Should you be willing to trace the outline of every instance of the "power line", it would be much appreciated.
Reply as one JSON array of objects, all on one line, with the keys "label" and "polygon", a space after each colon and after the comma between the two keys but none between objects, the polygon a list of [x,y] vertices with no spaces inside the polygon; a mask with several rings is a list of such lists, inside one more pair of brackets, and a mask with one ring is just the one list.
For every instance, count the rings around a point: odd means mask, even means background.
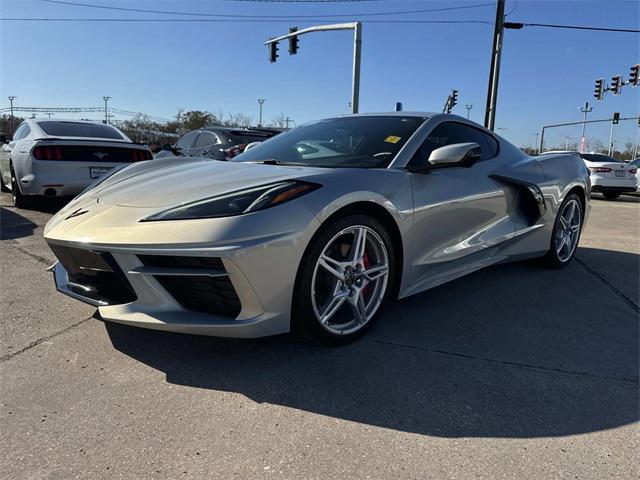
[{"label": "power line", "polygon": [[[20,21],[39,22],[99,22],[114,23],[118,22],[133,23],[169,23],[173,22],[211,23],[225,22],[240,23],[290,23],[293,21],[300,23],[314,23],[317,21],[332,21],[327,19],[311,19],[307,18],[303,19],[285,19],[281,20],[275,19],[187,19],[146,19],[136,18],[132,19],[124,18],[37,18],[28,18],[11,17],[7,18],[0,18],[0,21],[7,21],[16,22]],[[363,20],[363,22],[370,23],[391,24],[395,23],[402,24],[480,24],[493,25],[493,22],[484,20]]]},{"label": "power line", "polygon": [[584,26],[553,24],[527,23],[517,22],[505,22],[504,27],[508,29],[520,29],[526,26],[550,28],[572,29],[581,30],[614,32],[631,33],[640,33],[640,30],[634,29],[614,28],[604,27]]},{"label": "power line", "polygon": [[169,15],[177,15],[207,17],[244,18],[291,18],[295,19],[308,18],[312,18],[316,19],[325,18],[353,17],[399,15],[410,14],[431,13],[492,6],[492,3],[487,3],[430,9],[423,9],[402,11],[380,12],[349,14],[327,14],[305,15],[256,15],[234,14],[224,14],[204,13],[177,11],[143,9],[90,4],[63,0],[41,0],[42,2],[74,6],[120,11]]}]

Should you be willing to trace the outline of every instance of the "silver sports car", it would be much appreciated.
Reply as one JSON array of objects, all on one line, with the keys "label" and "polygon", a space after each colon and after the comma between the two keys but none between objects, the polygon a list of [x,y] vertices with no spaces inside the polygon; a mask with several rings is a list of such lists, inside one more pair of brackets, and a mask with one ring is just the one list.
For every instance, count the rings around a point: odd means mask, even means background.
[{"label": "silver sports car", "polygon": [[337,117],[306,124],[268,140],[226,163],[202,159],[165,159],[133,164],[103,177],[50,220],[44,236],[59,261],[53,269],[58,290],[97,307],[103,319],[143,327],[189,333],[239,337],[256,337],[294,331],[319,342],[334,344],[349,341],[365,333],[389,299],[406,297],[496,263],[542,256],[550,266],[563,267],[573,258],[589,208],[590,186],[588,170],[579,156],[570,154],[529,157],[510,143],[472,122],[453,115],[401,112]]}]

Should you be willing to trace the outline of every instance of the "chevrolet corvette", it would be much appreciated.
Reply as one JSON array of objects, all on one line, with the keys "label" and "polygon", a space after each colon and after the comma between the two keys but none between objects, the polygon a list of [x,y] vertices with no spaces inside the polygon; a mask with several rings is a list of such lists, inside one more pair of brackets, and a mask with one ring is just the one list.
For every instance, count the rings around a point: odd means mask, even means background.
[{"label": "chevrolet corvette", "polygon": [[45,238],[58,260],[52,268],[58,291],[97,307],[103,320],[156,329],[187,333],[248,338],[294,332],[321,343],[338,344],[356,339],[370,328],[387,302],[412,295],[495,264],[540,256],[550,267],[563,267],[573,259],[589,209],[590,187],[589,172],[579,155],[560,154],[531,157],[496,134],[464,118],[446,114],[397,112],[340,116],[310,123],[273,137],[225,163],[198,158],[176,160],[171,158],[135,163],[107,173],[52,218],[45,228]]}]

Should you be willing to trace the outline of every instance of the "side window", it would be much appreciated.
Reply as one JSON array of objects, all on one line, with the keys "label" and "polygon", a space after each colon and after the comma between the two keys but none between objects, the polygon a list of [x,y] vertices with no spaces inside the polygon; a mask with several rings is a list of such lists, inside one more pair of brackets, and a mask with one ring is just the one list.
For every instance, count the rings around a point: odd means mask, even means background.
[{"label": "side window", "polygon": [[498,148],[497,141],[490,136],[479,129],[456,122],[443,122],[435,127],[429,134],[414,156],[411,162],[412,165],[425,165],[430,155],[435,149],[452,144],[473,142],[479,144],[482,152],[482,156],[481,161],[492,158],[497,154]]},{"label": "side window", "polygon": [[195,147],[204,147],[214,145],[220,142],[219,141],[216,135],[210,132],[202,132],[198,138],[196,142]]},{"label": "side window", "polygon": [[193,143],[198,132],[191,132],[186,134],[182,137],[176,142],[176,147],[177,149],[185,151],[192,147]]},{"label": "side window", "polygon": [[18,141],[24,138],[29,135],[30,131],[30,127],[26,123],[22,123],[19,127],[15,132],[13,137],[13,141]]}]

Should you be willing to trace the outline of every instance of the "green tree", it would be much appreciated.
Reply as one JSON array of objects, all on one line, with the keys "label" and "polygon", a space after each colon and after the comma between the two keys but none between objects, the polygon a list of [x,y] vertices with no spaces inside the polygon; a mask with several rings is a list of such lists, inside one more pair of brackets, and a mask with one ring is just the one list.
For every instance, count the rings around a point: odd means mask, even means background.
[{"label": "green tree", "polygon": [[188,131],[193,130],[212,125],[220,125],[221,123],[219,119],[212,112],[195,110],[180,114],[179,115],[179,120],[180,126],[183,130]]}]

